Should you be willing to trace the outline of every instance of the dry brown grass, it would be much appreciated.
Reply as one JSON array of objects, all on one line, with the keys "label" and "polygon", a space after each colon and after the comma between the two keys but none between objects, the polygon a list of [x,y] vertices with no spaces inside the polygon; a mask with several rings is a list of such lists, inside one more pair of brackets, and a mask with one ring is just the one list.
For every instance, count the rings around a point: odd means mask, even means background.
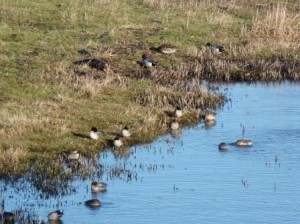
[{"label": "dry brown grass", "polygon": [[287,9],[287,5],[283,3],[277,2],[277,4],[272,5],[266,12],[263,16],[258,14],[254,19],[250,32],[256,37],[271,38],[277,40],[282,40],[296,41],[300,39],[300,16],[299,11],[292,11]]},{"label": "dry brown grass", "polygon": [[27,169],[27,165],[26,161],[28,162],[26,158],[27,158],[27,151],[23,149],[17,148],[0,148],[0,177],[5,177],[14,176],[22,173],[23,172]]},{"label": "dry brown grass", "polygon": [[135,101],[139,104],[144,106],[160,108],[164,108],[172,106],[173,108],[179,106],[187,110],[191,110],[197,108],[216,108],[221,103],[223,99],[218,95],[214,95],[204,90],[193,92],[195,91],[186,92],[182,92],[171,90],[165,87],[157,86],[156,89],[149,89],[140,94],[135,97]]}]

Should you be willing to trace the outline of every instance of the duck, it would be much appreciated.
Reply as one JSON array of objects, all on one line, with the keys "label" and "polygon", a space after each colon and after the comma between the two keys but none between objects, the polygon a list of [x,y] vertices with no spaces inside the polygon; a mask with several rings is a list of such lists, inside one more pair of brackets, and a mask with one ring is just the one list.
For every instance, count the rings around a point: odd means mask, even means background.
[{"label": "duck", "polygon": [[15,214],[11,212],[3,212],[3,214],[1,214],[5,224],[13,224],[15,221]]},{"label": "duck", "polygon": [[150,68],[156,66],[156,62],[151,56],[144,54],[142,56],[142,66],[145,68]]},{"label": "duck", "polygon": [[168,44],[163,44],[158,47],[152,47],[149,49],[160,53],[167,54],[171,54],[176,53],[177,49],[175,46]]},{"label": "duck", "polygon": [[227,151],[229,148],[229,144],[222,142],[221,142],[218,147],[220,151]]},{"label": "duck", "polygon": [[64,214],[63,211],[57,210],[56,211],[50,212],[48,215],[48,220],[60,220],[60,219],[63,215]]},{"label": "duck", "polygon": [[202,115],[202,117],[205,121],[209,121],[216,120],[216,113],[214,112],[209,111],[207,112],[206,113]]},{"label": "duck", "polygon": [[101,182],[99,182],[93,181],[91,185],[91,189],[93,193],[99,192],[103,192],[107,190],[107,183]]},{"label": "duck", "polygon": [[128,127],[129,126],[125,126],[122,130],[121,133],[122,137],[123,137],[127,138],[131,136],[131,133]]},{"label": "duck", "polygon": [[94,140],[95,140],[99,139],[100,135],[100,133],[96,127],[92,127],[90,133],[90,138]]},{"label": "duck", "polygon": [[238,139],[235,143],[235,145],[240,146],[252,146],[253,143],[252,140],[246,139]]},{"label": "duck", "polygon": [[114,148],[115,146],[117,148],[122,146],[123,144],[122,140],[120,136],[116,136],[113,141]]},{"label": "duck", "polygon": [[97,208],[101,206],[101,201],[97,199],[93,199],[85,201],[85,205],[91,208]]},{"label": "duck", "polygon": [[11,212],[5,212],[4,209],[4,200],[2,200],[4,199],[0,200],[0,223],[2,223],[1,221],[3,220],[5,224],[13,224],[15,221],[15,214]]},{"label": "duck", "polygon": [[109,65],[107,60],[103,59],[97,59],[94,58],[90,59],[84,59],[73,62],[73,64],[79,65],[83,65],[85,64],[92,68],[97,69],[95,70],[100,70],[104,71],[108,68],[108,64]]},{"label": "duck", "polygon": [[183,115],[183,111],[182,110],[179,106],[175,108],[174,113],[173,112],[174,117],[178,118],[182,116]]},{"label": "duck", "polygon": [[221,53],[225,51],[223,46],[212,44],[208,42],[206,45],[208,47],[209,47],[212,53]]},{"label": "duck", "polygon": [[171,130],[175,130],[179,129],[179,124],[177,120],[178,119],[174,119],[171,123],[170,126]]},{"label": "duck", "polygon": [[80,155],[78,151],[76,150],[72,150],[68,152],[66,152],[67,159],[70,160],[78,160],[80,157]]}]

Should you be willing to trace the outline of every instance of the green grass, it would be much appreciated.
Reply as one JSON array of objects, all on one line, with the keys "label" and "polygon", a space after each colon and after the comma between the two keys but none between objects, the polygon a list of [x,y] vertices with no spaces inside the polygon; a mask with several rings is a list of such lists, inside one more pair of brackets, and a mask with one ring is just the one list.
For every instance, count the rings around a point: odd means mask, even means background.
[{"label": "green grass", "polygon": [[[161,134],[166,133],[168,120],[163,111],[173,109],[175,102],[182,102],[190,96],[179,88],[178,83],[171,87],[166,84],[182,77],[181,83],[187,83],[190,79],[190,73],[197,77],[226,81],[236,64],[243,60],[245,64],[252,60],[266,60],[266,63],[278,57],[286,59],[293,65],[299,63],[299,50],[300,29],[298,20],[299,4],[295,1],[255,1],[241,1],[230,4],[223,0],[213,1],[183,1],[179,0],[165,1],[168,5],[160,5],[161,1],[155,0],[142,1],[100,0],[91,0],[87,2],[83,0],[47,1],[16,0],[12,1],[3,0],[0,5],[0,151],[15,150],[25,153],[14,154],[25,156],[25,160],[15,159],[16,163],[26,161],[26,158],[36,158],[37,153],[55,155],[64,150],[75,148],[85,154],[98,151],[107,146],[106,140],[114,137],[113,133],[118,133],[124,125],[130,126],[134,133],[127,145],[151,141]],[[160,65],[151,73],[157,75],[152,79],[148,79],[149,72],[139,67],[136,62],[152,46],[157,46],[163,43],[169,43],[178,46],[178,53],[168,56],[151,52]],[[80,49],[85,49],[92,53],[90,57],[107,59],[110,63],[110,70],[106,73],[83,67],[73,65],[72,62],[86,57],[76,53]],[[90,126],[96,126],[106,134],[97,142],[78,137],[72,133],[88,134]],[[225,46],[227,54],[219,56],[209,54],[203,50],[206,42],[218,43]],[[217,107],[222,101],[222,97],[208,98],[205,93],[199,106]],[[195,112],[191,106],[183,103],[187,115],[181,122],[185,124],[196,122]],[[148,101],[142,98],[152,96],[159,101],[165,96],[169,97],[171,103],[164,105]],[[279,68],[271,68],[268,78],[280,79]],[[208,67],[212,73],[201,74],[194,67],[200,64]],[[257,69],[249,72],[254,76],[246,75],[256,81],[262,79]],[[77,76],[79,71],[89,72],[96,79]],[[25,169],[7,169],[0,170],[1,175],[8,172],[20,172]],[[294,74],[294,79],[299,80],[299,69],[291,70]],[[236,80],[243,80],[243,69],[237,69],[241,72]],[[229,69],[225,72],[220,68],[228,63]],[[100,35],[108,31],[109,35],[99,40]],[[149,105],[137,103],[140,101],[149,102]],[[188,52],[194,48],[195,56]],[[187,72],[184,78],[179,74]],[[156,91],[165,87],[166,91]],[[271,16],[266,21],[268,12]]]}]

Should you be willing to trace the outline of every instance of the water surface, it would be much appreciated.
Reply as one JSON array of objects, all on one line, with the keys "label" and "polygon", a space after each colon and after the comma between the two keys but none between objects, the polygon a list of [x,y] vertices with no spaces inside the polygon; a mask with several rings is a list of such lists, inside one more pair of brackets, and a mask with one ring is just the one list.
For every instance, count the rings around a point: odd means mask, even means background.
[{"label": "water surface", "polygon": [[[179,136],[167,135],[161,137],[151,144],[132,147],[130,157],[116,157],[109,151],[99,155],[99,162],[104,166],[105,170],[102,180],[108,182],[108,191],[102,194],[92,195],[90,191],[90,178],[84,181],[78,180],[72,183],[76,190],[72,195],[51,198],[42,201],[35,192],[29,193],[19,189],[8,186],[8,190],[2,193],[6,203],[6,210],[12,210],[19,208],[29,209],[35,212],[40,219],[46,219],[48,212],[58,208],[64,210],[63,223],[176,223],[228,223],[232,224],[249,223],[299,223],[300,217],[300,196],[299,192],[300,176],[300,152],[299,148],[300,126],[300,88],[300,84],[281,83],[283,84],[254,84],[250,85],[240,84],[221,86],[231,100],[222,110],[218,111],[217,123],[213,126],[208,128],[202,123],[186,128],[182,128]],[[233,146],[226,152],[219,152],[217,145],[221,142],[231,143],[240,138],[252,139],[254,143],[250,148],[238,148]],[[99,198],[104,205],[98,210],[90,210],[81,203],[90,198]],[[116,178],[108,174],[112,167],[119,167],[125,170],[130,170],[131,176],[125,173]],[[0,182],[0,187],[5,184]]]}]

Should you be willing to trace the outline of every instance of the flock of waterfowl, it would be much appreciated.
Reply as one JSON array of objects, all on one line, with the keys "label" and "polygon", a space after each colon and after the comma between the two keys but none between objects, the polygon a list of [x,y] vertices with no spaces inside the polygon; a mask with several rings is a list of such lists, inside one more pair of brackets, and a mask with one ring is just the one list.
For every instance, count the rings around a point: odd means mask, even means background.
[{"label": "flock of waterfowl", "polygon": [[[85,58],[87,59],[77,60],[79,61],[74,61],[73,64],[78,65],[87,65],[92,68],[99,70],[103,70],[104,71],[107,67],[108,69],[109,64],[107,60],[102,58],[97,59],[95,58]],[[149,50],[157,52],[163,54],[173,54],[177,52],[177,47],[169,44],[163,44],[157,47],[150,47]],[[137,63],[141,66],[145,68],[150,68],[156,66],[157,64],[156,60],[150,55],[143,52],[141,61],[137,61]],[[208,43],[206,45],[210,50],[213,53],[220,53],[225,52],[224,47],[219,45]],[[88,51],[84,49],[81,49],[77,52],[83,55],[89,55]]]},{"label": "flock of waterfowl", "polygon": [[[1,201],[0,210],[0,223],[7,224],[14,224],[16,220],[16,216],[14,213],[10,212],[5,212],[4,209],[4,200]],[[61,218],[64,214],[64,212],[60,210],[56,210],[51,212],[47,216],[49,223],[60,223]],[[107,183],[93,181],[91,184],[91,192],[94,193],[105,192],[107,189]],[[84,202],[85,205],[90,208],[93,209],[99,208],[101,205],[101,201],[97,199],[91,199]],[[33,221],[29,223],[34,223],[45,224],[45,222],[43,221],[39,221],[37,222]],[[74,155],[76,154],[76,159],[78,159],[77,157],[78,153],[73,153]],[[71,158],[75,159],[74,157]]]},{"label": "flock of waterfowl", "polygon": [[[221,142],[218,147],[220,151],[226,151],[228,150],[230,145],[234,145],[240,147],[247,147],[252,146],[253,143],[252,140],[248,139],[238,139],[233,143],[229,143]],[[179,129],[179,122],[178,122],[180,117],[183,116],[183,112],[181,108],[180,107],[176,107],[173,113],[174,120],[171,122],[170,126],[171,130],[175,130]],[[204,121],[209,127],[210,122],[211,124],[215,124],[216,117],[217,113],[211,111],[207,111],[203,113],[200,112],[200,118],[204,120]]]},{"label": "flock of waterfowl", "polygon": [[[121,131],[121,133],[116,135],[112,142],[113,146],[117,148],[122,146],[123,144],[123,139],[128,138],[131,136],[131,133],[128,127],[129,126],[125,126]],[[89,136],[91,139],[96,140],[101,136],[101,132],[95,127],[92,127],[90,131]]]},{"label": "flock of waterfowl", "polygon": [[[72,63],[79,65],[87,64],[89,66],[98,70],[105,70],[108,66],[108,62],[104,59],[83,59]],[[121,133],[116,135],[112,142],[113,146],[117,148],[122,146],[124,139],[131,137],[131,133],[127,125],[119,132]],[[178,105],[171,114],[172,120],[169,127],[172,130],[178,130],[180,127],[179,122],[180,118],[184,115],[183,111]],[[225,143],[223,142],[219,144],[219,151],[227,151],[232,144],[243,147],[252,145],[252,141],[245,139],[240,139],[233,143]],[[152,47],[149,49],[163,54],[172,54],[178,51],[176,47],[168,44],[164,44],[157,47]],[[3,221],[5,223],[15,223],[15,214],[10,212],[4,212],[4,204],[2,203],[0,210],[0,221]],[[150,55],[144,54],[142,56],[142,60],[138,62],[142,67],[146,68],[150,68],[157,65],[157,63]],[[107,190],[107,184],[103,182],[99,182],[93,181],[91,184],[91,192],[94,193],[103,192]],[[208,123],[211,122],[215,123],[216,117],[216,113],[209,111],[204,112],[199,114],[201,119]],[[64,214],[63,211],[56,210],[48,213],[48,219],[51,223],[51,221],[59,221]],[[66,153],[67,159],[71,162],[79,160],[80,156],[79,152],[77,150],[73,150]],[[85,205],[91,208],[97,208],[101,206],[101,201],[97,199],[91,199],[84,202]],[[95,127],[91,127],[89,138],[93,140],[97,140],[101,137],[101,132]],[[215,53],[219,53],[224,52],[224,47],[208,43],[205,45],[210,48],[211,52]],[[77,51],[81,54],[89,54],[89,52],[83,49]]]}]

